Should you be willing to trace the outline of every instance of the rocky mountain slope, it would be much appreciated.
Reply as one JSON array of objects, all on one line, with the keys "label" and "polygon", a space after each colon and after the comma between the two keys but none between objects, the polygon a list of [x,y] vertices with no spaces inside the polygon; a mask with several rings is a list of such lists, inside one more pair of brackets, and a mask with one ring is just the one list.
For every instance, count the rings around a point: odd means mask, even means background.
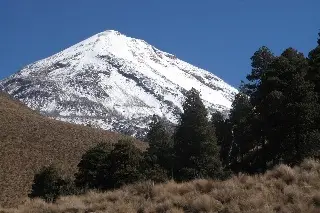
[{"label": "rocky mountain slope", "polygon": [[116,31],[111,30],[97,34],[48,58],[40,60],[25,67],[19,72],[0,82],[0,89],[8,93],[23,102],[31,108],[39,111],[43,114],[56,119],[79,124],[87,124],[139,137],[144,136],[150,118],[155,114],[166,119],[173,124],[177,123],[177,116],[181,111],[186,92],[193,87],[201,92],[201,97],[210,112],[217,110],[225,112],[229,109],[237,90],[213,74],[180,60],[173,55],[162,51],[141,40],[128,37]]}]

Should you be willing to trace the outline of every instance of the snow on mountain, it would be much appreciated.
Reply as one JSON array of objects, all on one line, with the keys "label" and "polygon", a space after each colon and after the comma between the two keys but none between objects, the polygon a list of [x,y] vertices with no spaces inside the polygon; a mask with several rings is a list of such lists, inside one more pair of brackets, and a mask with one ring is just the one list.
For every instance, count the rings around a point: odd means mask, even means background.
[{"label": "snow on mountain", "polygon": [[174,55],[162,51],[141,40],[128,37],[116,31],[111,30],[97,34],[48,58],[40,60],[25,67],[19,72],[0,82],[0,88],[27,104],[31,108],[39,111],[43,114],[53,118],[79,124],[89,124],[106,129],[120,132],[140,137],[145,134],[148,123],[154,114],[165,118],[170,122],[176,125],[178,116],[182,109],[182,105],[187,90],[193,87],[200,91],[202,99],[210,112],[217,110],[224,112],[230,109],[232,100],[238,91],[213,74],[176,58]]}]

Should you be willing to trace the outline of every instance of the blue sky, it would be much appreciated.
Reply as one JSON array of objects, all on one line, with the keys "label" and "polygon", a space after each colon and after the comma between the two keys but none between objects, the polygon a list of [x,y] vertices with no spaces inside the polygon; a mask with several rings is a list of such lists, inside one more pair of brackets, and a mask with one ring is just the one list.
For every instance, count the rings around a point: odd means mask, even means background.
[{"label": "blue sky", "polygon": [[320,0],[197,0],[116,0],[112,1],[100,0],[54,0],[50,1],[38,0],[1,0],[0,5],[0,60],[1,64],[0,79],[13,74],[24,66],[37,60],[44,58],[64,49],[96,33],[109,29],[117,30],[126,35],[142,39],[162,50],[174,54],[181,59],[212,72],[234,86],[238,86],[240,81],[250,70],[250,57],[262,45],[268,46],[274,53],[278,54],[287,47],[291,46],[306,54],[316,45],[317,35],[320,28],[320,19],[319,14]]}]

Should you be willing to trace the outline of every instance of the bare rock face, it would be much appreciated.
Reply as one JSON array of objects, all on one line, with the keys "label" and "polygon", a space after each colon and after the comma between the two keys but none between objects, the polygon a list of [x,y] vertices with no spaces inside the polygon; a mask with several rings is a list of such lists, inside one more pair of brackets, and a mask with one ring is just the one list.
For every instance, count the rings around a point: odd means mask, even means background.
[{"label": "bare rock face", "polygon": [[182,111],[182,104],[185,98],[186,91],[193,87],[200,91],[202,100],[210,112],[217,110],[226,113],[230,109],[233,98],[238,91],[213,74],[180,60],[173,55],[162,51],[141,40],[128,37],[116,31],[111,30],[97,34],[48,58],[36,62],[25,67],[19,72],[0,82],[0,89],[7,92],[30,107],[52,118],[78,124],[88,124],[108,130],[116,131],[138,137],[145,135],[149,122],[153,115],[162,117],[172,124],[176,124],[179,115]]}]

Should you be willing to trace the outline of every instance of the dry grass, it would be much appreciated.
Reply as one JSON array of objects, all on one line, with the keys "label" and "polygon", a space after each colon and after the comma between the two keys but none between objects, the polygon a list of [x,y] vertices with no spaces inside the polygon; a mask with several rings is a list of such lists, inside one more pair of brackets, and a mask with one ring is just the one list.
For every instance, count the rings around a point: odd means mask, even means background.
[{"label": "dry grass", "polygon": [[[6,206],[10,206],[18,204],[26,197],[31,187],[34,173],[38,171],[42,166],[46,166],[53,163],[62,169],[63,174],[67,176],[73,175],[76,170],[76,166],[80,160],[82,154],[91,147],[102,142],[108,142],[112,143],[117,141],[121,135],[114,133],[91,128],[83,126],[70,124],[46,118],[31,110],[19,102],[11,99],[7,94],[0,93],[0,205]],[[146,145],[136,140],[136,144],[143,149]]]},{"label": "dry grass", "polygon": [[98,213],[107,212],[114,213],[118,212],[127,213],[166,213],[164,212],[179,213],[185,212],[192,213],[208,212],[231,213],[246,212],[259,213],[270,213],[274,212],[287,213],[320,213],[320,162],[315,160],[307,160],[298,167],[291,168],[284,165],[281,165],[263,175],[250,176],[242,174],[237,175],[226,181],[202,180],[196,180],[189,182],[179,184],[174,182],[170,182],[153,186],[151,183],[143,183],[127,186],[117,190],[104,193],[92,192],[79,196],[61,197],[56,204],[47,204],[40,200],[30,200],[16,209],[10,209],[2,210],[3,213],[40,213],[44,212],[59,213],[72,212],[85,213],[94,212]]}]

